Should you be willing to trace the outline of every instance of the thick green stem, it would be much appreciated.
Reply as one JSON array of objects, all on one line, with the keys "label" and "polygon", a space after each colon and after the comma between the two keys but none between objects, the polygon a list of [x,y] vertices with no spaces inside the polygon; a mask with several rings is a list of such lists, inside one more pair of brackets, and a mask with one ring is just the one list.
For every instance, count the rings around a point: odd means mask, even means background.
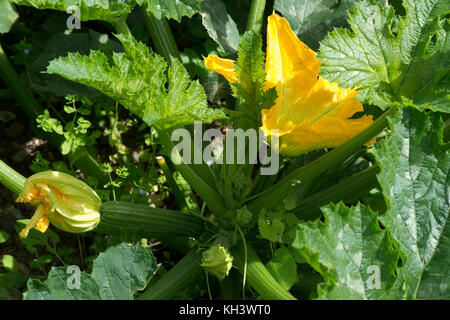
[{"label": "thick green stem", "polygon": [[264,208],[272,208],[281,203],[287,194],[289,194],[296,187],[313,179],[322,173],[340,163],[356,152],[368,141],[384,129],[388,124],[387,117],[395,111],[389,109],[369,127],[345,143],[336,148],[309,164],[293,171],[287,175],[277,183],[265,191],[256,199],[250,202],[247,206],[250,211],[254,212],[258,212]]},{"label": "thick green stem", "polygon": [[0,68],[1,76],[3,80],[10,90],[12,94],[19,103],[23,111],[28,115],[30,119],[35,119],[45,111],[43,109],[40,105],[32,95],[28,89],[24,85],[21,79],[9,61],[0,44]]},{"label": "thick green stem", "polygon": [[[247,244],[247,281],[258,293],[263,299],[270,300],[295,300],[295,298],[287,291],[281,287],[268,271],[251,246]],[[231,253],[234,258],[233,263],[242,274],[245,268],[245,255],[243,242],[240,240],[238,244],[230,249]]]},{"label": "thick green stem", "polygon": [[266,0],[252,0],[249,16],[248,18],[246,30],[249,31],[251,30],[259,34],[261,32],[263,21],[264,13],[266,2]]},{"label": "thick green stem", "polygon": [[137,300],[167,300],[178,294],[205,271],[203,269],[200,265],[202,253],[196,250],[192,250],[187,254],[172,268],[153,284],[146,288],[144,292],[139,297],[138,295]]},{"label": "thick green stem", "polygon": [[261,193],[272,185],[277,178],[277,175],[262,175],[258,173],[258,174],[254,180],[250,191],[247,196],[248,200],[253,198],[260,193]]},{"label": "thick green stem", "polygon": [[2,161],[0,159],[0,182],[13,192],[17,194],[20,194],[23,190],[26,178],[10,167]]},{"label": "thick green stem", "polygon": [[179,206],[181,210],[183,210],[187,208],[187,204],[183,194],[179,188],[177,183],[176,182],[173,177],[173,174],[168,166],[164,157],[159,155],[156,159],[165,176],[170,189],[175,198],[175,199]]},{"label": "thick green stem", "polygon": [[211,211],[217,215],[224,217],[227,210],[222,197],[205,181],[194,170],[190,165],[184,163],[182,157],[174,145],[168,133],[163,130],[158,130],[159,135],[167,149],[172,151],[171,155],[173,163],[182,176],[187,181],[194,191],[196,191],[206,204]]},{"label": "thick green stem", "polygon": [[153,44],[155,48],[156,52],[162,56],[170,63],[171,56],[177,59],[181,60],[181,58],[174,38],[167,21],[164,17],[160,20],[155,17],[149,12],[147,10],[146,6],[141,6],[141,11],[143,15],[147,25]]},{"label": "thick green stem", "polygon": [[445,143],[449,141],[450,139],[450,118],[446,120],[444,124],[443,135],[443,142]]},{"label": "thick green stem", "polygon": [[73,162],[73,164],[83,172],[86,176],[96,178],[100,186],[106,184],[109,180],[109,176],[107,172],[103,171],[100,165],[94,157],[90,155],[85,147],[78,147],[75,154],[70,154],[69,157]]},{"label": "thick green stem", "polygon": [[292,211],[299,219],[308,220],[318,218],[321,216],[321,212],[320,207],[332,202],[347,201],[351,201],[365,194],[378,185],[378,181],[376,175],[379,171],[379,166],[373,166],[358,173],[350,177],[346,178],[334,185],[328,188],[318,192],[306,198],[299,201],[296,208]]},{"label": "thick green stem", "polygon": [[238,300],[242,298],[240,295],[240,290],[239,290],[241,286],[239,273],[236,269],[231,269],[227,277],[226,277],[221,281],[219,285],[220,287],[220,299],[223,300]]},{"label": "thick green stem", "polygon": [[122,16],[120,17],[116,17],[116,18],[113,23],[114,27],[119,34],[130,35],[131,33],[128,26],[126,22],[126,16]]}]

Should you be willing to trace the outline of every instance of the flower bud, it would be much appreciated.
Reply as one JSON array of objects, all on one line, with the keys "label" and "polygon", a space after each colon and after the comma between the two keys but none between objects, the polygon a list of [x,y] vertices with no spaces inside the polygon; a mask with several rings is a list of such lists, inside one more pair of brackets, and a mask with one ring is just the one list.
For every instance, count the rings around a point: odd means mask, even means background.
[{"label": "flower bud", "polygon": [[204,251],[202,257],[201,261],[201,265],[205,270],[214,275],[220,280],[223,280],[228,274],[232,266],[233,257],[230,254],[227,249],[222,246],[217,244],[218,245],[211,246],[208,250]]},{"label": "flower bud", "polygon": [[100,215],[99,210],[101,201],[97,194],[86,184],[80,180],[70,175],[55,171],[46,171],[32,175],[26,180],[24,188],[16,201],[37,205],[37,209],[30,222],[20,233],[21,237],[26,238],[29,232],[33,227],[37,227],[41,232],[45,232],[50,222],[56,227],[67,232],[78,233],[90,231],[96,227],[100,220]]}]

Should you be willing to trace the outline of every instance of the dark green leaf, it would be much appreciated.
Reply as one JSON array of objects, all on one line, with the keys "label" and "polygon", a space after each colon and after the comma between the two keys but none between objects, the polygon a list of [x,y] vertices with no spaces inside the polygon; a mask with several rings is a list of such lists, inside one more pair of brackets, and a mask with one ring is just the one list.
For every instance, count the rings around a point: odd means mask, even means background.
[{"label": "dark green leaf", "polygon": [[[96,282],[85,272],[75,271],[73,269],[67,270],[71,267],[52,267],[48,275],[47,280],[43,283],[35,279],[30,279],[27,284],[28,288],[27,292],[24,293],[24,300],[99,300],[100,298]],[[79,274],[79,282],[76,278]]]},{"label": "dark green leaf", "polygon": [[220,100],[224,98],[231,93],[231,90],[228,81],[224,77],[217,73],[213,72],[208,75],[204,78],[202,83],[205,90],[207,96],[207,100],[213,103],[218,104]]},{"label": "dark green leaf", "polygon": [[208,34],[219,46],[218,50],[223,53],[236,53],[240,41],[240,37],[239,32],[235,23],[231,16],[227,12],[225,5],[219,0],[204,0],[201,5],[201,10],[202,22],[208,33]]},{"label": "dark green leaf", "polygon": [[442,140],[442,121],[437,114],[428,114],[422,113],[412,108],[405,108],[390,119],[390,126],[393,134],[385,140],[375,145],[375,152],[377,161],[381,169],[378,179],[389,208],[381,220],[400,247],[404,264],[401,273],[406,281],[409,297],[416,298],[430,298],[445,297],[450,298],[450,199],[450,157],[449,153],[450,144],[444,144]]},{"label": "dark green leaf", "polygon": [[289,249],[285,247],[282,247],[275,251],[273,259],[266,264],[266,268],[285,290],[289,290],[298,280],[297,267],[296,261],[289,251]]},{"label": "dark green leaf", "polygon": [[342,27],[347,26],[346,20],[347,16],[347,11],[353,7],[357,1],[355,0],[275,0],[274,5],[274,9],[287,19],[294,33],[313,50],[317,50],[319,46],[319,41],[323,39],[329,31],[336,27]]},{"label": "dark green leaf", "polygon": [[376,215],[367,207],[360,205],[348,208],[342,202],[337,205],[331,204],[322,209],[325,218],[325,222],[318,221],[299,224],[295,230],[295,237],[292,243],[292,247],[298,250],[309,264],[324,277],[325,282],[318,286],[319,298],[326,299],[390,299],[402,297],[395,275],[395,270],[397,266],[398,254],[394,251],[388,233],[380,228]]},{"label": "dark green leaf", "polygon": [[35,279],[28,280],[28,290],[24,295],[24,300],[89,300],[132,299],[137,290],[143,289],[153,275],[157,268],[155,259],[151,251],[142,247],[141,245],[129,246],[122,243],[107,250],[94,259],[92,275],[89,275],[85,272],[80,270],[77,266],[59,267],[53,267],[44,283]]},{"label": "dark green leaf", "polygon": [[283,222],[283,217],[282,213],[278,212],[270,212],[266,210],[262,210],[259,215],[258,220],[258,225],[259,231],[262,237],[271,241],[275,242],[280,241],[282,236],[285,229],[285,226]]},{"label": "dark green leaf", "polygon": [[136,245],[131,247],[122,243],[103,252],[94,260],[91,277],[96,281],[99,288],[101,299],[106,300],[110,299],[119,300],[127,300],[132,299],[137,290],[141,290],[145,287],[157,268],[155,259],[151,251],[139,245]]},{"label": "dark green leaf", "polygon": [[81,54],[89,54],[90,50],[100,50],[109,56],[112,51],[122,51],[121,44],[110,38],[105,34],[101,34],[91,30],[89,32],[81,33],[70,33],[72,34],[58,33],[54,34],[48,41],[43,51],[33,62],[30,69],[32,71],[31,76],[33,86],[42,91],[47,92],[51,91],[58,96],[74,95],[91,97],[92,98],[98,97],[100,93],[93,89],[72,81],[64,79],[56,75],[43,73],[51,60],[56,58],[66,56],[75,49]]},{"label": "dark green leaf", "polygon": [[[406,9],[406,17],[396,17],[394,8],[372,0],[363,0],[349,12],[349,21],[352,31],[345,29],[337,29],[332,32],[321,42],[319,59],[322,63],[321,75],[328,80],[337,82],[343,87],[361,87],[359,99],[364,103],[373,104],[385,109],[395,101],[402,103],[412,101],[419,110],[429,108],[436,111],[450,112],[449,95],[450,80],[449,69],[450,42],[449,31],[450,25],[444,14],[450,10],[450,2],[446,0],[405,0],[403,3]],[[398,34],[394,33],[394,28],[398,28]]]}]

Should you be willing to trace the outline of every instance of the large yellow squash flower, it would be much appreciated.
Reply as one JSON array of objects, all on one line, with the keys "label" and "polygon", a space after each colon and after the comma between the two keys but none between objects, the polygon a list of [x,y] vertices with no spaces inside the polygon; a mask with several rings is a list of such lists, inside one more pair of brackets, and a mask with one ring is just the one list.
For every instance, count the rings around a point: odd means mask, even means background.
[{"label": "large yellow squash flower", "polygon": [[[359,93],[353,89],[339,88],[337,83],[332,83],[319,76],[320,64],[315,52],[298,39],[290,27],[288,21],[276,14],[272,14],[268,19],[267,40],[267,52],[265,70],[267,75],[264,91],[275,86],[278,97],[273,108],[262,110],[262,129],[266,136],[277,135],[280,140],[280,153],[289,156],[297,156],[316,149],[334,147],[343,143],[368,127],[373,121],[371,116],[366,116],[356,119],[350,119],[354,114],[363,110],[362,104],[354,98]],[[234,71],[232,60],[222,59],[216,56],[208,56],[205,60],[206,67],[223,75],[229,81],[234,83],[237,79],[237,75]],[[275,128],[279,132],[272,132]]]},{"label": "large yellow squash flower", "polygon": [[37,205],[37,208],[30,222],[20,233],[21,237],[26,238],[29,232],[33,227],[37,227],[39,231],[45,232],[48,227],[50,222],[58,228],[64,231],[75,233],[79,233],[89,231],[96,227],[100,220],[100,215],[99,210],[101,201],[97,194],[88,185],[74,177],[64,173],[53,171],[46,171],[32,175],[26,180],[24,188],[16,201]]}]

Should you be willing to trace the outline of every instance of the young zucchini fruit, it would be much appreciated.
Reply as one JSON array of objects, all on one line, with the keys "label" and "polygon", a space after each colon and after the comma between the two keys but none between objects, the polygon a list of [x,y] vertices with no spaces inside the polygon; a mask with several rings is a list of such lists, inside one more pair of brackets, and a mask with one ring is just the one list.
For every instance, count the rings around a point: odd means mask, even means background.
[{"label": "young zucchini fruit", "polygon": [[198,238],[208,229],[208,222],[195,215],[176,211],[151,207],[147,205],[116,201],[110,202],[103,202],[100,208],[101,220],[97,230],[105,233],[134,232],[147,238],[155,238],[180,251],[185,253],[189,251],[188,241],[189,237]]}]

